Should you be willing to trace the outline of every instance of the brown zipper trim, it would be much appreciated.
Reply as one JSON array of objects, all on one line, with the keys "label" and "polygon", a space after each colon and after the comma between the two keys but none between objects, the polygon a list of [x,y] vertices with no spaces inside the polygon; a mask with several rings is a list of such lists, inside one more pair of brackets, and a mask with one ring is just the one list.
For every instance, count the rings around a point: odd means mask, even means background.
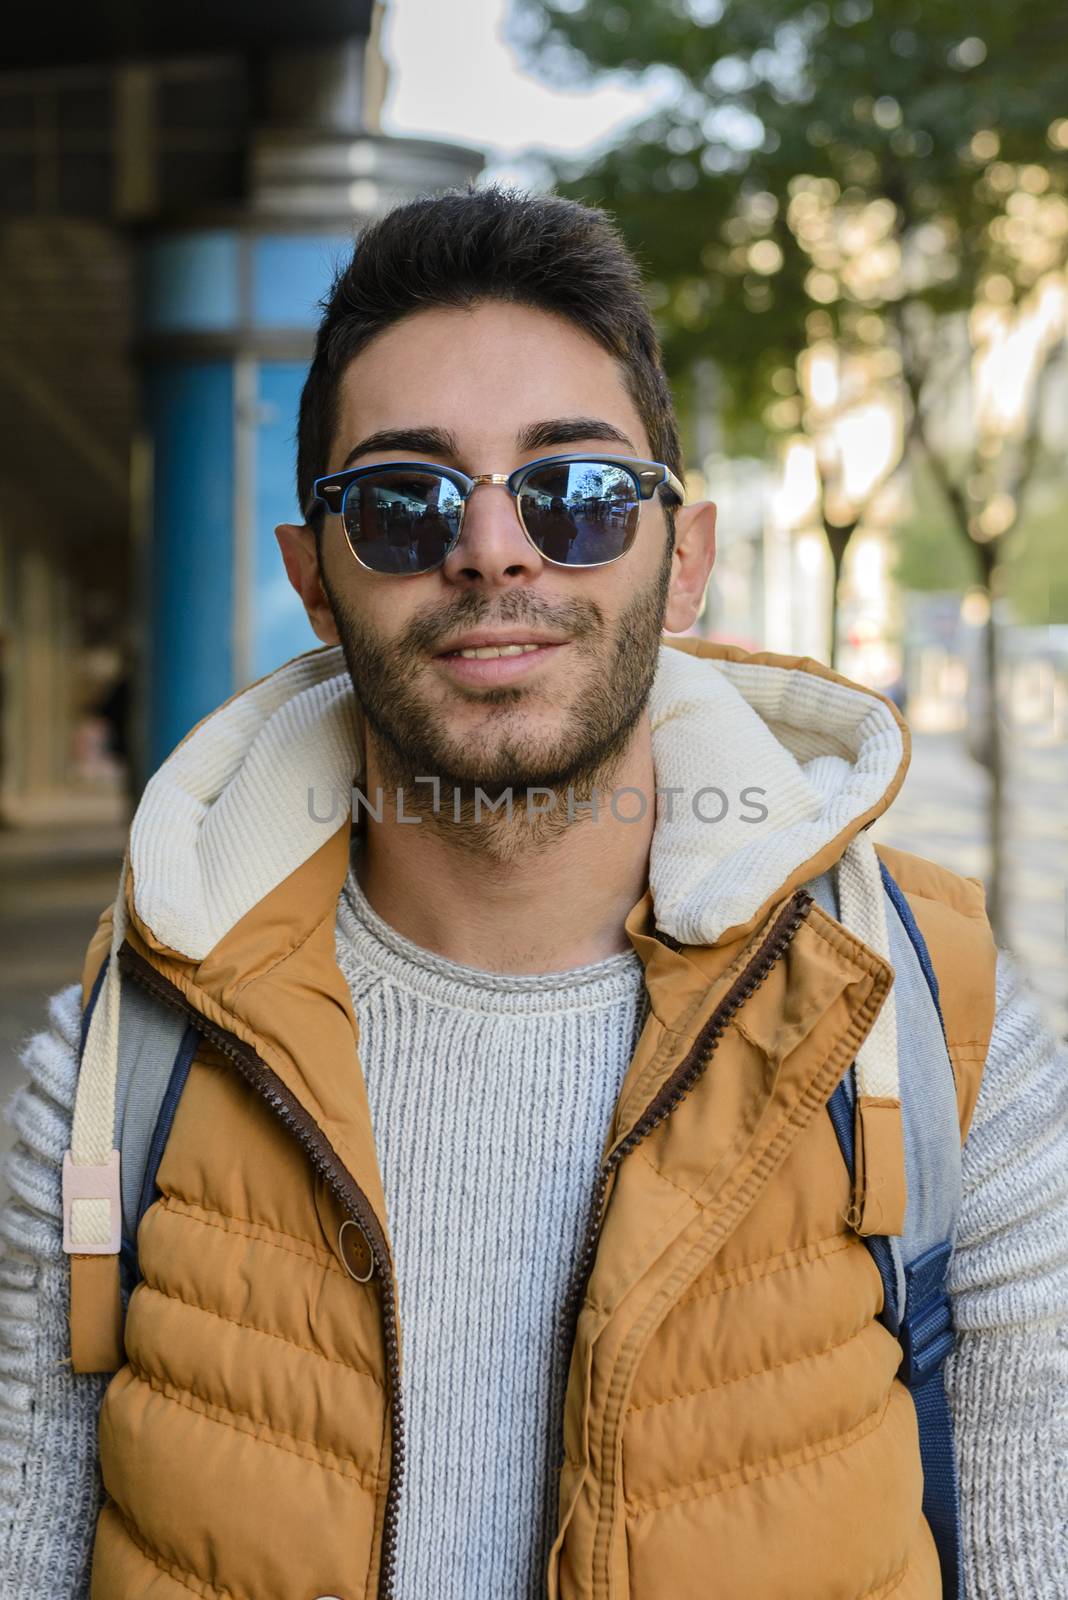
[{"label": "brown zipper trim", "polygon": [[[695,1074],[695,1080],[714,1051],[730,1017],[765,979],[776,962],[782,957],[813,905],[813,898],[805,889],[798,889],[780,912],[768,934],[702,1030],[680,1071],[700,1052],[702,1058]],[[607,1536],[615,1508],[615,1486],[613,1477],[606,1493],[600,1491],[593,1545],[592,1566],[593,1593],[609,1593]],[[616,1386],[613,1380],[606,1408],[603,1448],[606,1459],[615,1460],[622,1415],[622,1388],[614,1399],[612,1393]],[[624,1348],[632,1361],[633,1330]],[[653,1107],[663,1098],[657,1095]]]},{"label": "brown zipper trim", "polygon": [[[571,1360],[579,1315],[592,1268],[603,1218],[606,1187],[617,1166],[647,1135],[663,1122],[697,1083],[708,1064],[732,1016],[756,990],[785,951],[812,907],[813,898],[805,889],[798,889],[780,912],[767,935],[700,1030],[689,1052],[602,1164],[595,1187],[589,1219],[571,1288],[564,1305],[561,1323],[565,1354]],[[557,1470],[563,1468],[565,1456],[561,1439]]]},{"label": "brown zipper trim", "polygon": [[237,1066],[243,1077],[261,1096],[305,1150],[317,1172],[327,1181],[344,1209],[365,1234],[379,1280],[383,1336],[389,1374],[391,1445],[390,1475],[383,1521],[382,1543],[377,1600],[394,1600],[398,1508],[404,1465],[404,1424],[400,1383],[400,1365],[389,1250],[385,1235],[367,1198],[333,1150],[316,1122],[254,1049],[230,1031],[207,1019],[179,990],[126,942],[119,949],[119,968],[164,1003],[191,1019],[200,1032]]}]

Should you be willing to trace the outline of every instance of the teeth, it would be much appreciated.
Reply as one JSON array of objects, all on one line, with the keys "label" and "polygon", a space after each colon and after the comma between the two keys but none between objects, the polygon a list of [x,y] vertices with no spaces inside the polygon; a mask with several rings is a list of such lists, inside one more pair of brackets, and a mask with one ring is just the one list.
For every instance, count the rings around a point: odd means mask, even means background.
[{"label": "teeth", "polygon": [[490,659],[505,656],[513,656],[523,653],[528,653],[542,647],[535,643],[513,644],[498,647],[483,647],[462,649],[458,653],[463,659]]}]

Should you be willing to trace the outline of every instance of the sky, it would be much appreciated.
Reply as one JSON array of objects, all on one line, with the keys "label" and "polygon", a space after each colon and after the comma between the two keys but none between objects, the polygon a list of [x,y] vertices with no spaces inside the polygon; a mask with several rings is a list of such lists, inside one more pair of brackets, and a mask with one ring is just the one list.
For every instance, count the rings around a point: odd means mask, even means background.
[{"label": "sky", "polygon": [[611,75],[593,87],[558,88],[521,67],[515,48],[506,35],[515,29],[508,0],[389,0],[383,28],[383,51],[390,68],[390,82],[381,119],[385,133],[440,137],[483,148],[489,157],[488,177],[531,185],[546,181],[544,164],[536,159],[536,151],[579,153],[594,147],[665,99],[671,87],[653,74],[637,84],[624,75]]}]

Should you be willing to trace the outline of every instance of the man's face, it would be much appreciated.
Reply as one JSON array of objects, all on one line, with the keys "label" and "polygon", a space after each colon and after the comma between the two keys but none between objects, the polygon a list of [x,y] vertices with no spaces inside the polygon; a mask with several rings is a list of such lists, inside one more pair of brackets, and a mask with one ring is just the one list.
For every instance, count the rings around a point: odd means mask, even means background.
[{"label": "man's face", "polygon": [[[628,553],[604,567],[569,570],[546,561],[524,535],[511,494],[503,485],[480,484],[467,503],[460,540],[439,569],[415,576],[381,575],[361,568],[348,550],[339,516],[327,516],[322,538],[322,580],[383,775],[393,784],[433,775],[470,796],[477,785],[490,794],[531,786],[588,788],[604,783],[625,749],[647,699],[655,669],[672,571],[666,518],[657,498],[643,502],[637,535]],[[521,306],[484,301],[471,310],[436,309],[411,315],[373,341],[349,366],[341,382],[338,430],[322,470],[415,458],[457,467],[469,475],[509,472],[538,456],[575,451],[651,457],[650,443],[614,358],[567,320]],[[477,643],[541,642],[536,651],[490,659],[462,658],[457,643],[473,633]]]}]

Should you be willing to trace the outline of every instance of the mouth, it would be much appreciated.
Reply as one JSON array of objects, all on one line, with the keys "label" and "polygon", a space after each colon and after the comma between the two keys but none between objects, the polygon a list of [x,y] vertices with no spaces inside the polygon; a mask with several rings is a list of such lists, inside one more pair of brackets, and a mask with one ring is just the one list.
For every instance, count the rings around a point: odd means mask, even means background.
[{"label": "mouth", "polygon": [[543,666],[567,647],[567,640],[540,639],[522,635],[493,638],[472,634],[455,641],[451,647],[435,655],[434,660],[453,680],[473,685],[496,685],[514,682]]},{"label": "mouth", "polygon": [[457,636],[438,653],[442,655],[460,654],[471,658],[475,652],[490,651],[494,653],[513,654],[532,648],[565,643],[566,639],[540,634],[530,629],[517,627],[506,631],[500,628],[495,631],[490,629],[472,630]]}]

